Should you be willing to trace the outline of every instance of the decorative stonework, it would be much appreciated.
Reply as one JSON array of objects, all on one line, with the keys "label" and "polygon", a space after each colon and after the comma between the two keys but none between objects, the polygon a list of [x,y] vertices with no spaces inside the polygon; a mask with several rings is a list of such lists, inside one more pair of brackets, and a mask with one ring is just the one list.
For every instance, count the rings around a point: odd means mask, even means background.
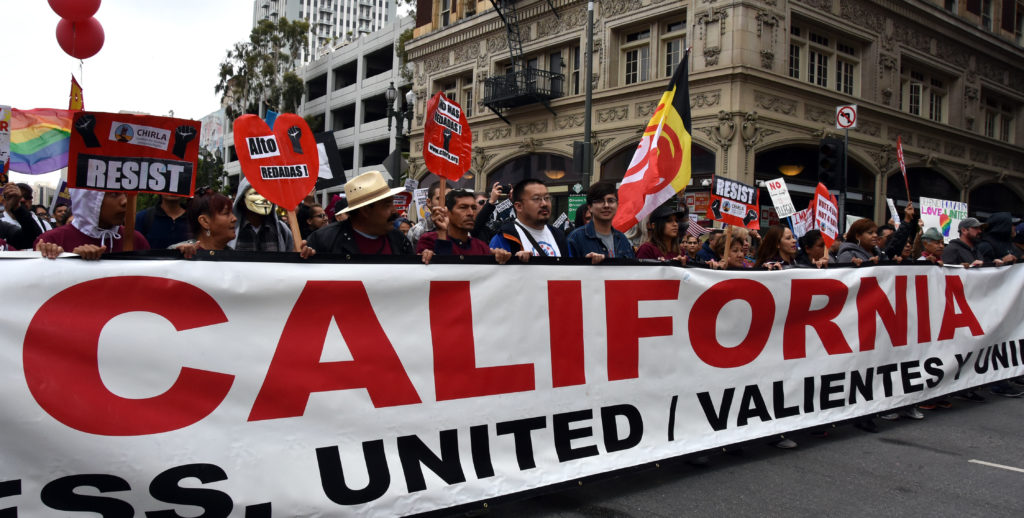
[{"label": "decorative stonework", "polygon": [[541,19],[537,24],[537,33],[538,37],[544,37],[550,35],[565,33],[578,27],[585,26],[587,18],[587,12],[585,7],[581,7],[576,9],[560,13],[560,17],[550,16]]},{"label": "decorative stonework", "polygon": [[757,145],[766,137],[778,133],[778,131],[761,127],[758,120],[757,111],[746,113],[740,132],[743,139],[746,151],[750,152],[753,147]]},{"label": "decorative stonework", "polygon": [[957,143],[953,142],[946,142],[945,145],[944,152],[945,154],[953,157],[960,158],[964,157],[966,151],[966,147],[962,144]]},{"label": "decorative stonework", "polygon": [[486,141],[505,139],[511,137],[511,127],[507,126],[500,126],[500,127],[485,129],[483,132],[483,139]]},{"label": "decorative stonework", "polygon": [[480,55],[480,46],[478,42],[474,42],[469,44],[458,47],[455,51],[455,63],[458,64],[469,62],[477,59]]},{"label": "decorative stonework", "polygon": [[884,173],[895,167],[896,158],[893,147],[889,144],[886,144],[881,146],[878,150],[869,152],[877,168]]},{"label": "decorative stonework", "polygon": [[600,3],[600,9],[602,16],[611,17],[617,16],[629,12],[634,12],[641,8],[641,0],[613,0]]},{"label": "decorative stonework", "polygon": [[918,146],[922,148],[930,151],[939,152],[942,150],[942,143],[939,139],[932,137],[926,136],[922,136],[919,140]]},{"label": "decorative stonework", "polygon": [[1010,159],[1008,156],[997,154],[992,157],[992,165],[998,168],[1006,169],[1010,167]]},{"label": "decorative stonework", "polygon": [[989,163],[989,153],[986,151],[980,149],[972,148],[969,153],[969,157],[971,161],[982,163]]},{"label": "decorative stonework", "polygon": [[508,49],[508,43],[507,36],[502,32],[500,36],[491,37],[486,40],[486,49],[488,54],[491,54]]},{"label": "decorative stonework", "polygon": [[721,90],[715,90],[713,91],[696,93],[691,95],[690,104],[692,109],[706,108],[716,106],[720,103],[721,97]]},{"label": "decorative stonework", "polygon": [[721,48],[717,46],[713,47],[708,47],[704,49],[703,55],[705,59],[705,66],[717,66],[719,57],[721,52]]},{"label": "decorative stonework", "polygon": [[721,147],[724,153],[728,150],[736,133],[736,125],[733,114],[727,112],[723,110],[718,112],[718,123],[711,130],[708,134],[708,137]]},{"label": "decorative stonework", "polygon": [[516,136],[523,136],[537,134],[542,134],[546,132],[548,127],[546,119],[531,122],[519,124],[516,125]]},{"label": "decorative stonework", "polygon": [[899,128],[897,127],[891,126],[888,128],[887,139],[894,140],[900,137],[904,145],[913,145],[914,141],[913,138],[913,134],[908,130]]},{"label": "decorative stonework", "polygon": [[796,111],[797,103],[796,101],[784,98],[774,95],[755,91],[754,97],[756,106],[764,109],[788,115],[792,115]]},{"label": "decorative stonework", "polygon": [[537,151],[542,145],[542,141],[531,137],[524,137],[518,147],[519,149],[528,153],[533,153]]},{"label": "decorative stonework", "polygon": [[585,116],[583,112],[572,114],[557,116],[554,121],[556,129],[563,130],[583,126]]},{"label": "decorative stonework", "polygon": [[858,121],[856,131],[869,136],[874,137],[878,137],[881,132],[881,125],[877,123],[869,121]]},{"label": "decorative stonework", "polygon": [[487,165],[496,155],[487,152],[485,148],[478,146],[474,146],[472,153],[472,165],[474,170],[479,173],[484,172]]},{"label": "decorative stonework", "polygon": [[815,8],[823,10],[831,11],[833,2],[832,0],[800,0],[798,2],[809,6]]},{"label": "decorative stonework", "polygon": [[640,102],[635,105],[635,109],[637,117],[647,119],[651,117],[656,109],[659,101],[643,101],[645,102]]},{"label": "decorative stonework", "polygon": [[597,116],[597,121],[600,123],[612,122],[626,119],[628,116],[628,105],[624,105],[601,110],[597,110],[596,114]]},{"label": "decorative stonework", "polygon": [[761,42],[761,47],[760,54],[762,62],[762,67],[766,69],[771,69],[774,64],[775,50],[777,39],[778,28],[780,24],[778,16],[766,10],[758,10],[756,17],[758,23],[757,28],[757,35]]},{"label": "decorative stonework", "polygon": [[806,120],[819,123],[830,124],[835,122],[835,110],[832,108],[827,108],[808,104],[805,108],[805,118]]},{"label": "decorative stonework", "polygon": [[437,71],[445,67],[449,66],[449,56],[447,52],[443,52],[439,54],[424,59],[423,64],[424,71],[429,74]]}]

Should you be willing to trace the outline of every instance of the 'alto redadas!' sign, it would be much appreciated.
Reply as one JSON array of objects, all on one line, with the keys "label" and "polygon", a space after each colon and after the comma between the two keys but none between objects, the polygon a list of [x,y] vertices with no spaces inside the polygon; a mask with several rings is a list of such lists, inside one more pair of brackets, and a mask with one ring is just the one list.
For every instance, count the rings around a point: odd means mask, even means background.
[{"label": "'alto redadas!' sign", "polygon": [[70,136],[67,185],[73,188],[107,191],[148,192],[168,195],[191,196],[194,188],[194,174],[197,167],[200,121],[143,115],[90,112],[76,112]]},{"label": "'alto redadas!' sign", "polygon": [[242,171],[254,189],[276,205],[287,208],[294,208],[313,190],[318,177],[320,160],[315,136],[303,118],[293,113],[278,114],[272,131],[264,120],[253,114],[243,115],[235,121],[233,129],[235,146]]},{"label": "'alto redadas!' sign", "polygon": [[423,151],[424,162],[428,170],[433,173],[453,181],[458,181],[470,168],[472,135],[464,112],[458,104],[446,98],[441,92],[437,92],[427,103]]}]

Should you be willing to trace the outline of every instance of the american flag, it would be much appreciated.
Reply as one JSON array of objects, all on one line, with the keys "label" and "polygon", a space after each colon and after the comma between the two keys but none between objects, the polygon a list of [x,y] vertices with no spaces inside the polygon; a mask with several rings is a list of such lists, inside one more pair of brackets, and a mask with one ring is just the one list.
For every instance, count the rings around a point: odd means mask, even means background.
[{"label": "american flag", "polygon": [[707,229],[699,225],[696,221],[691,219],[687,228],[686,233],[687,234],[697,237],[704,235],[710,232],[710,229]]}]

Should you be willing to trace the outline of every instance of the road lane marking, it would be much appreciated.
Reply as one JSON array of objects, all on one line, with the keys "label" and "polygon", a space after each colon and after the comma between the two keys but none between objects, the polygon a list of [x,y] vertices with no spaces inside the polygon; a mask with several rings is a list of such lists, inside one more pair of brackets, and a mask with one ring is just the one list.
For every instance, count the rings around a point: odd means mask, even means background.
[{"label": "road lane marking", "polygon": [[1024,473],[1024,469],[1015,467],[992,463],[974,459],[972,459],[967,462],[1008,470],[1017,472]]}]

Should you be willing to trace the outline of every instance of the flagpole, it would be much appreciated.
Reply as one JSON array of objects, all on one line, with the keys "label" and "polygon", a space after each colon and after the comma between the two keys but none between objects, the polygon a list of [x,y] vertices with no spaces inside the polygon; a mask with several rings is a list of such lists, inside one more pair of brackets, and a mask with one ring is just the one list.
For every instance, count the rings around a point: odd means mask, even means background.
[{"label": "flagpole", "polygon": [[581,183],[584,189],[589,188],[593,170],[593,158],[591,138],[592,84],[593,25],[594,1],[589,0],[587,8],[587,34],[584,75],[585,87],[584,126],[583,155],[584,163],[581,169],[583,178]]},{"label": "flagpole", "polygon": [[839,213],[839,222],[840,236],[846,233],[846,215],[845,210],[848,176],[848,168],[849,134],[849,127],[844,130],[845,136],[841,187],[839,191],[838,209]]}]

